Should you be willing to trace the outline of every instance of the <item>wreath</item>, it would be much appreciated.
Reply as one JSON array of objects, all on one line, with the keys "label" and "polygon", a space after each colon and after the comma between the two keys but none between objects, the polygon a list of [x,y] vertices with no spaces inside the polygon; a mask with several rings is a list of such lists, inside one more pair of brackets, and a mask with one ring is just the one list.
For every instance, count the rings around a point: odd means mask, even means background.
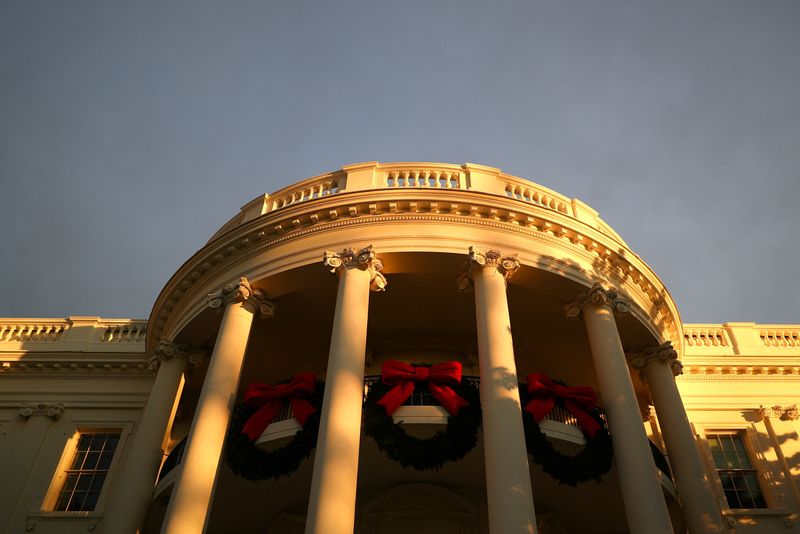
[{"label": "wreath", "polygon": [[462,458],[476,446],[481,419],[480,399],[478,390],[473,384],[460,382],[449,387],[466,402],[457,411],[457,415],[449,415],[446,429],[437,431],[431,438],[423,439],[409,435],[403,427],[401,422],[395,423],[393,418],[379,402],[392,390],[392,386],[377,382],[371,386],[365,400],[363,420],[364,432],[373,438],[381,451],[404,467],[409,467],[419,470],[438,470],[447,462],[456,461]]},{"label": "wreath", "polygon": [[226,439],[226,461],[234,473],[247,479],[255,481],[288,476],[298,469],[302,461],[309,457],[317,442],[324,385],[323,381],[316,381],[308,400],[316,410],[307,416],[302,427],[288,443],[271,451],[266,451],[257,446],[244,431],[249,420],[259,411],[260,407],[241,404],[234,408],[231,424]]},{"label": "wreath", "polygon": [[[520,398],[524,407],[523,420],[527,451],[532,460],[561,484],[576,486],[580,483],[590,480],[598,481],[611,469],[613,453],[612,440],[601,417],[602,411],[595,405],[579,414],[571,399],[559,395],[565,391],[584,390],[592,388],[569,388],[560,381],[552,381],[543,375],[529,375],[528,386],[520,385]],[[586,440],[586,445],[577,455],[569,455],[557,451],[540,427],[534,415],[535,410],[529,408],[536,397],[542,399],[541,390],[532,392],[531,382],[554,384],[556,392],[544,403],[562,407],[574,414],[581,424],[581,429]],[[584,428],[592,426],[593,435]],[[592,390],[591,404],[594,404],[594,395]]]}]

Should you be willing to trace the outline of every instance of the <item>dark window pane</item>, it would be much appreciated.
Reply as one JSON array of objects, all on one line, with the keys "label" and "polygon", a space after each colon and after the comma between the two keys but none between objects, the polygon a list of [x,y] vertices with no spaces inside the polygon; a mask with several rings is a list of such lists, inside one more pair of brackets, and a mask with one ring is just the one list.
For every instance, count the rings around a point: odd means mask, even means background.
[{"label": "dark window pane", "polygon": [[69,492],[62,492],[59,497],[58,501],[55,508],[56,511],[66,511],[72,492]]},{"label": "dark window pane", "polygon": [[730,474],[726,473],[720,473],[720,479],[724,490],[731,490],[735,488],[734,483],[732,478]]},{"label": "dark window pane", "polygon": [[93,475],[87,474],[89,475],[83,474],[79,477],[76,489],[80,491],[88,489],[90,485]]},{"label": "dark window pane", "polygon": [[83,501],[85,497],[85,492],[80,491],[76,491],[73,496],[67,508],[67,511],[82,511],[82,507]]},{"label": "dark window pane", "polygon": [[78,451],[75,456],[70,468],[70,469],[74,470],[81,469],[86,455],[86,451]]},{"label": "dark window pane", "polygon": [[79,439],[77,450],[81,451],[85,451],[89,449],[89,443],[90,445],[92,439],[92,435],[82,435]]},{"label": "dark window pane", "polygon": [[88,452],[87,456],[82,469],[87,470],[92,470],[96,468],[99,459],[100,453],[98,452]]},{"label": "dark window pane", "polygon": [[63,491],[71,491],[75,486],[77,481],[78,475],[76,474],[68,474],[63,488]]},{"label": "dark window pane", "polygon": [[102,488],[105,478],[105,474],[97,474],[92,481],[90,487],[89,486],[90,491],[97,491],[99,492]]},{"label": "dark window pane", "polygon": [[110,466],[111,462],[113,458],[113,452],[103,452],[100,456],[100,458],[96,468],[98,469],[107,470]]},{"label": "dark window pane", "polygon": [[83,504],[82,510],[87,511],[91,511],[95,509],[100,492],[98,491],[92,491],[88,492],[87,496]]}]

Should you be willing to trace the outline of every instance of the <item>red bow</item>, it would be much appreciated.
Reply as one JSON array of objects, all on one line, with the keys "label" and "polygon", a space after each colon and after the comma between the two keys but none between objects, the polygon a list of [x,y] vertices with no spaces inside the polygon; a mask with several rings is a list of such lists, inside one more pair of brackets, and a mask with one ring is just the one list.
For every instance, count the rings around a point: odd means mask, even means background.
[{"label": "red bow", "polygon": [[308,372],[296,374],[290,382],[273,386],[260,383],[248,384],[244,397],[244,404],[249,407],[258,409],[248,420],[241,431],[253,441],[258,438],[273,420],[280,410],[284,400],[289,400],[294,418],[303,426],[307,418],[318,410],[307,400],[314,391],[316,383],[316,374]]},{"label": "red bow", "polygon": [[467,406],[468,402],[457,394],[450,386],[461,383],[462,369],[461,364],[457,362],[446,362],[429,367],[421,366],[414,366],[403,362],[392,360],[388,360],[383,363],[381,377],[384,384],[394,386],[391,390],[382,397],[377,403],[385,408],[387,415],[393,414],[399,406],[403,404],[414,391],[416,382],[427,382],[427,387],[437,401],[452,415],[456,415],[462,406]]},{"label": "red bow", "polygon": [[576,419],[579,425],[591,439],[601,427],[591,414],[597,407],[594,389],[588,386],[568,387],[557,384],[544,374],[530,374],[527,379],[527,388],[532,400],[525,407],[525,411],[529,412],[538,424],[554,408],[557,398],[561,400],[566,408]]}]

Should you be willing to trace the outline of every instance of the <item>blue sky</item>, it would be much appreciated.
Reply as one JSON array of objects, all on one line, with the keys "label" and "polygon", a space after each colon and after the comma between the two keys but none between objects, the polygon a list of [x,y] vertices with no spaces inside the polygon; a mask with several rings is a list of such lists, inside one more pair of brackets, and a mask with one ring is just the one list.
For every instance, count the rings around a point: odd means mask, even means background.
[{"label": "blue sky", "polygon": [[0,2],[0,248],[2,255],[0,315],[58,317],[78,314],[146,317],[157,294],[174,271],[248,200],[306,177],[364,160],[469,162],[496,166],[592,205],[654,269],[670,289],[686,322],[744,321],[798,323],[800,149],[800,3],[792,1],[616,2],[444,2],[217,2],[9,1]]}]

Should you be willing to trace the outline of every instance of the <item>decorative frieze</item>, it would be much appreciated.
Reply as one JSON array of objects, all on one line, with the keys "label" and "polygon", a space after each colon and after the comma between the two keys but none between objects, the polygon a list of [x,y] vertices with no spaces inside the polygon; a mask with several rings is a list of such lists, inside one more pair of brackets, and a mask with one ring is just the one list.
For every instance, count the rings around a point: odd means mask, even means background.
[{"label": "decorative frieze", "polygon": [[579,318],[585,306],[590,305],[607,306],[617,313],[626,313],[630,311],[630,306],[625,300],[621,299],[616,291],[612,290],[607,290],[599,283],[595,283],[589,291],[582,292],[577,296],[576,300],[564,306],[565,314],[567,318]]},{"label": "decorative frieze", "polygon": [[520,267],[520,263],[516,254],[508,256],[503,256],[501,252],[497,250],[490,250],[485,253],[474,246],[470,246],[467,260],[464,265],[464,272],[458,277],[458,286],[461,291],[465,291],[471,289],[472,285],[472,274],[477,270],[489,267],[496,268],[497,272],[501,274],[507,282]]},{"label": "decorative frieze", "polygon": [[[196,262],[183,273],[183,282],[172,290],[171,299],[177,303],[198,278],[223,263],[231,264],[239,258],[258,254],[267,249],[317,233],[353,225],[382,223],[387,224],[399,221],[433,221],[439,223],[473,224],[517,233],[564,249],[567,253],[578,255],[593,263],[599,271],[629,281],[654,303],[655,309],[644,308],[649,315],[663,318],[663,325],[673,337],[678,329],[669,306],[659,300],[659,285],[651,283],[648,276],[631,256],[619,254],[617,245],[611,246],[594,230],[579,233],[562,220],[543,213],[529,211],[524,206],[513,209],[484,202],[480,198],[468,203],[461,199],[454,201],[412,201],[405,199],[391,199],[332,205],[328,199],[336,199],[334,194],[317,202],[303,203],[307,211],[289,214],[240,235],[204,255],[204,260]],[[158,319],[151,323],[154,338],[160,336],[172,307],[166,304],[158,312]],[[348,213],[356,213],[351,217],[344,217]]]},{"label": "decorative frieze", "polygon": [[674,375],[677,376],[683,374],[683,366],[680,360],[677,359],[677,353],[670,340],[657,346],[648,347],[640,351],[627,353],[628,360],[632,367],[642,371],[649,362],[654,361],[660,361],[669,365]]},{"label": "decorative frieze", "polygon": [[62,403],[40,403],[38,404],[22,404],[18,412],[19,416],[26,419],[35,416],[44,416],[57,421],[62,415],[64,411],[64,407]]},{"label": "decorative frieze", "polygon": [[211,309],[219,309],[231,303],[238,302],[242,303],[253,312],[258,312],[264,317],[270,317],[274,315],[276,308],[275,304],[266,298],[265,294],[259,289],[251,287],[247,278],[241,277],[239,281],[230,283],[225,285],[218,291],[208,295],[208,304]]},{"label": "decorative frieze", "polygon": [[376,291],[383,291],[387,284],[386,279],[382,273],[383,265],[381,260],[376,257],[372,244],[358,251],[353,248],[346,248],[340,253],[325,251],[323,257],[323,264],[331,273],[340,274],[342,270],[357,269],[370,272],[371,290]]},{"label": "decorative frieze", "polygon": [[153,350],[153,354],[148,361],[148,368],[152,371],[156,371],[163,361],[176,358],[186,361],[188,365],[193,367],[198,365],[202,361],[205,351],[194,349],[184,344],[178,344],[163,338]]},{"label": "decorative frieze", "polygon": [[84,360],[40,359],[10,360],[0,361],[0,377],[16,375],[43,377],[97,377],[101,378],[116,377],[127,377],[148,376],[152,373],[148,369],[147,359],[142,354],[138,360],[125,359],[121,361],[117,360],[100,359]]}]

